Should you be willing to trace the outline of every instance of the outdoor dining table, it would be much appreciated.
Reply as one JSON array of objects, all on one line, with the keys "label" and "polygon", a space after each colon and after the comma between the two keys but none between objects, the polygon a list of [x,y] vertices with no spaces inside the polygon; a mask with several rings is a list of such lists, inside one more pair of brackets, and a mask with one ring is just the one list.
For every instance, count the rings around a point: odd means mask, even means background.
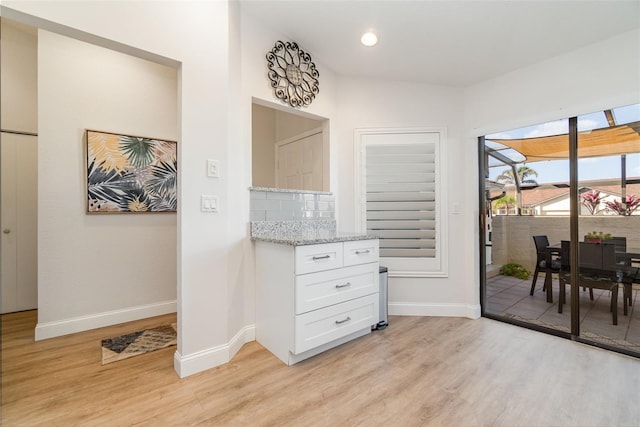
[{"label": "outdoor dining table", "polygon": [[636,248],[632,248],[622,252],[616,252],[616,261],[625,261],[629,264],[636,263],[640,263],[640,249]]},{"label": "outdoor dining table", "polygon": [[640,263],[640,249],[634,248],[629,248],[623,252],[616,252],[616,262],[622,264],[620,268],[623,274],[622,283],[624,287],[623,299],[624,303],[624,315],[627,315],[628,308],[632,303],[632,289],[633,283],[640,283],[640,268],[632,266],[635,263]]},{"label": "outdoor dining table", "polygon": [[[625,289],[624,293],[625,297],[624,314],[627,315],[627,305],[626,300],[630,295],[632,283],[640,283],[640,268],[634,267],[631,264],[640,262],[640,249],[636,248],[630,248],[625,251],[615,252],[617,262],[625,261],[625,265],[618,269],[623,275],[621,283],[624,285]],[[552,279],[552,272],[551,268],[553,255],[561,254],[561,243],[554,243],[545,248],[546,261],[545,279],[544,286],[546,294],[546,301],[553,304]]]}]

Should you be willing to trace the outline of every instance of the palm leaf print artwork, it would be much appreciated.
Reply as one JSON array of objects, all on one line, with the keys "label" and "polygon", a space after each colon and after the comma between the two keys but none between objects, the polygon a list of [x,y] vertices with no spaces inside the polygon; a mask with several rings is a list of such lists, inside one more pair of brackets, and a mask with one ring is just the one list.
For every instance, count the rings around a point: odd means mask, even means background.
[{"label": "palm leaf print artwork", "polygon": [[87,182],[88,212],[175,212],[177,208],[177,155],[176,142],[87,130]]},{"label": "palm leaf print artwork", "polygon": [[131,164],[137,167],[143,168],[149,165],[153,160],[153,149],[154,141],[149,139],[134,137],[122,136],[120,139],[120,146],[124,155]]}]

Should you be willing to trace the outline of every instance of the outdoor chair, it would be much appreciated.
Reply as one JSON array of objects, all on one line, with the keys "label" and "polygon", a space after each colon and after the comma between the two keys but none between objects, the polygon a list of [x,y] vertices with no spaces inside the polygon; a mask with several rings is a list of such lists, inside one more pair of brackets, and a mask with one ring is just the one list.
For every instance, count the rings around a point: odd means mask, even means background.
[{"label": "outdoor chair", "polygon": [[[568,274],[570,271],[570,242],[563,240],[561,242],[560,260],[561,260],[560,274]],[[593,290],[594,289],[590,288],[590,300],[594,300]],[[583,291],[586,291],[586,287],[583,286]]]},{"label": "outdoor chair", "polygon": [[[612,315],[613,324],[617,326],[617,311],[618,289],[621,279],[616,274],[615,251],[614,245],[582,242],[579,242],[580,265],[579,266],[579,286],[581,286],[589,288],[591,301],[593,298],[593,288],[611,291],[611,298],[609,308]],[[562,313],[564,304],[566,301],[566,292],[565,288],[567,284],[571,284],[571,269],[569,264],[570,254],[570,241],[561,241],[561,257],[565,260],[561,264],[561,270],[559,274],[560,289],[558,303],[558,313]]]},{"label": "outdoor chair", "polygon": [[[627,248],[627,238],[624,236],[613,236],[608,239],[601,241],[601,244],[612,244],[615,248],[615,252],[626,252]],[[585,243],[588,241],[588,237],[585,234],[584,239]],[[625,262],[622,260],[621,264]]]},{"label": "outdoor chair", "polygon": [[627,238],[623,236],[612,236],[610,240],[614,245],[616,253],[617,252],[626,252],[627,248]]},{"label": "outdoor chair", "polygon": [[561,265],[560,257],[556,254],[551,254],[551,265],[547,265],[547,248],[549,245],[549,241],[546,235],[533,236],[533,238],[536,250],[536,266],[533,275],[532,286],[531,284],[530,295],[533,295],[535,288],[539,272],[542,271],[546,274],[559,273]]},{"label": "outdoor chair", "polygon": [[[627,252],[627,238],[624,236],[614,236],[609,239],[605,240],[600,243],[605,244],[612,244],[615,248],[615,252]],[[630,258],[626,258],[621,260],[616,260],[616,264],[620,266],[631,267],[632,263]],[[625,302],[628,306],[632,306],[632,296],[630,292],[624,298]],[[586,242],[586,235],[585,240]]]},{"label": "outdoor chair", "polygon": [[[613,244],[616,252],[627,252],[627,238],[623,236],[614,236],[610,239]],[[630,267],[632,266],[632,261],[629,257],[621,260],[616,260],[616,263],[621,266]],[[628,304],[628,306],[632,306],[632,296],[631,292],[625,292],[625,297],[624,298],[625,304]],[[625,286],[625,291],[628,289]]]}]

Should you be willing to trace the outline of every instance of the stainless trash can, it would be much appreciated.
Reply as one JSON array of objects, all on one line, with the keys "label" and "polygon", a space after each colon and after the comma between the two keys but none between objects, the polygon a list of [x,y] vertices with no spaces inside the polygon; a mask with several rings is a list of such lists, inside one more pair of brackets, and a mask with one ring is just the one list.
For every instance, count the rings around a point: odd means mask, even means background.
[{"label": "stainless trash can", "polygon": [[380,284],[379,293],[379,320],[377,324],[373,326],[373,330],[380,330],[386,328],[388,325],[388,271],[387,267],[381,266],[379,268],[379,286]]}]

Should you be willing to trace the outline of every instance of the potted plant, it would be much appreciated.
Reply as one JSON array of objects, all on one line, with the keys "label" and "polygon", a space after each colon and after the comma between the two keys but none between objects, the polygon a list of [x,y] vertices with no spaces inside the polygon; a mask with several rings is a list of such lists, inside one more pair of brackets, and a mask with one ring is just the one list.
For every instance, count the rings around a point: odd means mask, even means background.
[{"label": "potted plant", "polygon": [[610,233],[606,233],[599,231],[593,231],[588,233],[587,233],[585,237],[585,242],[592,243],[600,243],[604,240],[608,240],[612,238],[611,234]]}]

